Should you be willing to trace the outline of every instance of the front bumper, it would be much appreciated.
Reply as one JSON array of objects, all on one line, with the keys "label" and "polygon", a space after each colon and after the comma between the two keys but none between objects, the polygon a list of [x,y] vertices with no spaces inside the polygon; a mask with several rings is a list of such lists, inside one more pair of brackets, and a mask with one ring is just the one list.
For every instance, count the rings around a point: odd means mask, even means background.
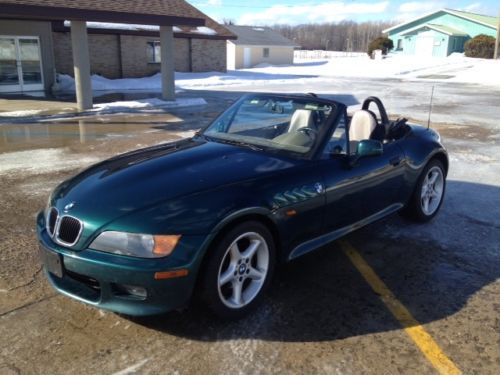
[{"label": "front bumper", "polygon": [[[149,259],[135,258],[105,253],[89,249],[74,251],[57,245],[46,232],[43,215],[39,215],[37,222],[37,233],[46,275],[51,285],[62,294],[103,309],[134,316],[161,314],[185,306],[189,301],[195,284],[203,247],[205,236],[194,236],[184,237],[180,242],[172,255],[165,258]],[[155,272],[175,271],[180,269],[188,269],[188,276],[161,280],[155,280]],[[131,286],[143,288],[146,292],[146,296],[137,295],[124,292],[123,286]],[[52,259],[59,258],[62,274],[53,271],[54,264],[46,264],[52,253]]]}]

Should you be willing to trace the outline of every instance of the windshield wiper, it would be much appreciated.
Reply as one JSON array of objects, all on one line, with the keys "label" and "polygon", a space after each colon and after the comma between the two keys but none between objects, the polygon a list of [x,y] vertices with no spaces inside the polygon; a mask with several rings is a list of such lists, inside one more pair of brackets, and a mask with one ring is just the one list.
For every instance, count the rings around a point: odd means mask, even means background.
[{"label": "windshield wiper", "polygon": [[241,146],[249,148],[255,151],[261,151],[265,150],[263,148],[253,144],[247,142],[236,140],[230,139],[226,139],[215,137],[210,137],[204,136],[207,138],[216,142],[224,143],[228,144]]},{"label": "windshield wiper", "polygon": [[239,146],[247,147],[253,150],[257,151],[261,151],[265,150],[263,148],[253,144],[241,141],[233,140],[229,141],[232,142],[236,145],[241,145]]}]

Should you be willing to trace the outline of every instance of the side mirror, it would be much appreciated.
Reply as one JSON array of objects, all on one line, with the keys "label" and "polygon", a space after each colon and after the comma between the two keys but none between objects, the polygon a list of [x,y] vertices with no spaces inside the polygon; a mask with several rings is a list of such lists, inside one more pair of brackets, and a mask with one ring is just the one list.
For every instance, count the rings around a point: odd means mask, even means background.
[{"label": "side mirror", "polygon": [[382,142],[375,140],[361,140],[357,146],[356,154],[352,156],[349,160],[349,166],[352,167],[356,164],[358,160],[365,157],[374,156],[379,156],[383,154],[383,146]]},{"label": "side mirror", "polygon": [[358,143],[357,148],[356,154],[359,158],[371,156],[379,156],[383,154],[383,146],[382,142],[375,140],[363,140]]}]

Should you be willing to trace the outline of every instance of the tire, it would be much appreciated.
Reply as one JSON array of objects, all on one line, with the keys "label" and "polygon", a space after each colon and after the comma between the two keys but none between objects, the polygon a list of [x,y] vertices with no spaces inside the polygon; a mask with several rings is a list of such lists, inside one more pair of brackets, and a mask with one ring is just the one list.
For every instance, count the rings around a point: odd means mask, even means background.
[{"label": "tire", "polygon": [[201,296],[203,301],[214,314],[223,319],[237,319],[246,315],[258,305],[269,286],[273,275],[276,259],[276,251],[272,235],[263,224],[253,221],[249,221],[236,226],[223,235],[212,249],[203,271]]},{"label": "tire", "polygon": [[427,164],[419,178],[413,194],[403,212],[404,216],[418,222],[427,222],[434,218],[438,212],[443,202],[446,188],[446,173],[443,164],[438,160],[434,159]]}]

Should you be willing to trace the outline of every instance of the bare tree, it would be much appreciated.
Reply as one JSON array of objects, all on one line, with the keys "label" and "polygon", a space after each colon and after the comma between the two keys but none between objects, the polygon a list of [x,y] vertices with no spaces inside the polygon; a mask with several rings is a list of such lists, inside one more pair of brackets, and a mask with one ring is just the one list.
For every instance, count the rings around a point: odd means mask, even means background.
[{"label": "bare tree", "polygon": [[387,21],[373,21],[357,23],[358,22],[346,20],[336,23],[314,24],[307,24],[294,26],[281,24],[272,26],[273,29],[302,47],[304,49],[313,49],[339,51],[367,52],[368,44],[375,38],[382,35],[383,30],[396,24],[395,22]]}]

